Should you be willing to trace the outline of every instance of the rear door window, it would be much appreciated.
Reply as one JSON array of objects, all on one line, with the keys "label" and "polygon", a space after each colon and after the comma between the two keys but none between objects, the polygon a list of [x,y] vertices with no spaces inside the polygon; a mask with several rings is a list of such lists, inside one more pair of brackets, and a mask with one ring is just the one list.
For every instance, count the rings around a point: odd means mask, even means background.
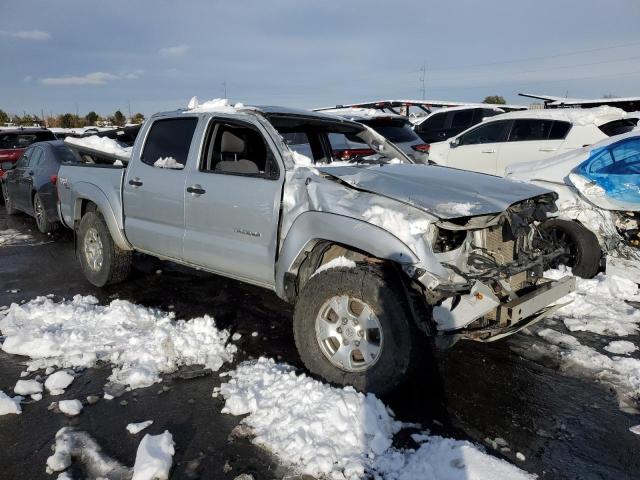
[{"label": "rear door window", "polygon": [[493,121],[479,126],[460,137],[459,145],[467,145],[493,143],[501,142],[505,140],[507,127],[509,125],[510,121]]},{"label": "rear door window", "polygon": [[415,141],[419,139],[413,130],[409,127],[408,123],[402,120],[396,120],[392,121],[381,121],[361,122],[373,128],[377,132],[390,141],[394,143],[409,142]]},{"label": "rear door window", "polygon": [[177,118],[157,120],[152,125],[147,137],[141,159],[145,164],[159,168],[176,169],[183,169],[186,164],[193,136],[198,120],[195,116],[185,118]]},{"label": "rear door window", "polygon": [[554,121],[549,135],[549,140],[561,140],[565,138],[570,130],[572,125],[568,122],[558,121]]},{"label": "rear door window", "polygon": [[550,132],[553,121],[551,120],[529,119],[522,119],[518,120],[515,120],[509,136],[509,142],[524,141],[547,140]]},{"label": "rear door window", "polygon": [[451,128],[465,128],[471,126],[473,121],[473,110],[472,109],[468,110],[464,110],[452,112],[453,116],[451,123]]}]

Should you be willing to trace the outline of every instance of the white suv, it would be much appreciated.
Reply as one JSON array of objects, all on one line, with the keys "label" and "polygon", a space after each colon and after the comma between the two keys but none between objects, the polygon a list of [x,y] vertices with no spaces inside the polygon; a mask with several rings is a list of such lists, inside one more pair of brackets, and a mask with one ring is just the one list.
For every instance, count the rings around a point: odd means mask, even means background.
[{"label": "white suv", "polygon": [[511,164],[540,160],[556,155],[563,152],[595,143],[608,137],[629,131],[635,128],[638,119],[631,117],[621,109],[605,106],[591,109],[553,109],[518,111],[494,116],[452,138],[450,141],[433,143],[430,147],[429,160],[437,164],[495,175],[504,175],[506,167]]}]

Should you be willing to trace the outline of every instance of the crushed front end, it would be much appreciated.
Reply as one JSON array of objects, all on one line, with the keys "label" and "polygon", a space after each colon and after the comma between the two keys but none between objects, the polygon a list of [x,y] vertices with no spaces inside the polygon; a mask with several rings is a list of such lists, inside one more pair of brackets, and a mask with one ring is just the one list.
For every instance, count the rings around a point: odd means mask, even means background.
[{"label": "crushed front end", "polygon": [[543,273],[563,251],[544,248],[540,241],[541,236],[535,225],[555,210],[555,195],[547,195],[518,202],[500,215],[465,218],[438,222],[432,238],[432,246],[435,256],[448,274],[446,281],[434,282],[426,272],[421,280],[426,285],[430,280],[432,286],[424,291],[427,301],[432,307],[432,315],[438,337],[464,338],[482,341],[493,341],[514,333],[548,315],[561,307],[556,303],[575,289],[575,278],[570,276],[554,281],[544,278]]}]

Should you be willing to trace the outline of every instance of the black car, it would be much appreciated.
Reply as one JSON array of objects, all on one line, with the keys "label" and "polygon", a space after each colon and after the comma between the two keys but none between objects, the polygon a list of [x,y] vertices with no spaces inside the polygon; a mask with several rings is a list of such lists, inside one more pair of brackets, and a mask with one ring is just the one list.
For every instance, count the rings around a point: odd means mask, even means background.
[{"label": "black car", "polygon": [[54,231],[59,225],[57,209],[57,191],[56,187],[58,170],[62,162],[77,160],[72,152],[62,141],[55,140],[35,143],[28,147],[19,159],[14,169],[7,171],[2,180],[2,188],[6,211],[10,215],[22,211],[34,217],[39,230],[44,233]]},{"label": "black car", "polygon": [[472,126],[481,122],[485,118],[505,112],[501,109],[492,107],[455,107],[451,108],[444,108],[429,115],[425,119],[414,124],[414,130],[423,141],[428,144],[443,141],[458,134]]}]

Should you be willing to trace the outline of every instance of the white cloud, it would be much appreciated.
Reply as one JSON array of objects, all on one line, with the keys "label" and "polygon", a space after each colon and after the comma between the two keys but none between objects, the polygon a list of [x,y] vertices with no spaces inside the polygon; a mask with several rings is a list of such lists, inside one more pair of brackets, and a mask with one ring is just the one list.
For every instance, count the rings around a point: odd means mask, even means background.
[{"label": "white cloud", "polygon": [[0,30],[0,35],[5,36],[26,40],[49,40],[52,36],[47,32],[42,31],[38,30],[24,31],[11,32],[13,31]]},{"label": "white cloud", "polygon": [[189,49],[189,45],[179,45],[165,48],[161,48],[158,53],[164,57],[178,57],[186,54]]},{"label": "white cloud", "polygon": [[33,78],[31,75],[28,75],[24,77],[24,82],[31,82]]},{"label": "white cloud", "polygon": [[96,85],[103,85],[113,80],[132,79],[136,79],[141,72],[140,70],[133,73],[120,75],[116,75],[104,72],[95,72],[80,76],[49,77],[40,79],[41,83],[46,85],[61,86],[73,86]]}]

